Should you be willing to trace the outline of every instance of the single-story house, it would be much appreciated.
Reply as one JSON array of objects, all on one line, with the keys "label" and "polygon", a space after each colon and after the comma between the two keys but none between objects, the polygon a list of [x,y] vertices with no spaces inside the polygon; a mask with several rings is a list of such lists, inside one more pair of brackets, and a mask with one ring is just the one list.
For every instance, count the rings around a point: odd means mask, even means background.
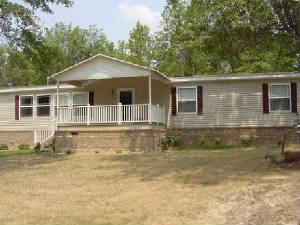
[{"label": "single-story house", "polygon": [[299,83],[300,73],[235,74],[182,77],[168,77],[156,70],[134,64],[99,54],[51,76],[47,80],[54,85],[1,88],[0,93],[0,143],[7,143],[11,148],[15,148],[21,143],[28,143],[32,145],[39,143],[44,143],[55,138],[56,149],[122,149],[139,150],[155,148],[162,135],[169,129],[182,135],[187,144],[194,144],[203,136],[209,143],[218,137],[227,143],[237,142],[242,138],[248,138],[257,143],[274,143],[279,141],[283,131],[291,133],[290,137],[295,141],[299,139],[292,125],[299,117]]}]

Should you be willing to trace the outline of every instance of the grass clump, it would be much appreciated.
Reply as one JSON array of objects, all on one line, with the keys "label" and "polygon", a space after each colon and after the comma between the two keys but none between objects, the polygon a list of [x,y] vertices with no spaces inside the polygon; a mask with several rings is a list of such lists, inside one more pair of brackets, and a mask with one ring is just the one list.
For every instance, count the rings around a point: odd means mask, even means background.
[{"label": "grass clump", "polygon": [[8,146],[5,144],[4,143],[0,143],[0,150],[8,150]]},{"label": "grass clump", "polygon": [[20,150],[30,150],[30,145],[25,143],[23,143],[19,145],[18,148]]},{"label": "grass clump", "polygon": [[221,138],[217,137],[219,138],[216,138],[214,142],[215,146],[221,146],[223,142]]},{"label": "grass clump", "polygon": [[202,135],[200,138],[199,136],[198,142],[199,146],[205,145],[206,141],[205,143],[205,139]]},{"label": "grass clump", "polygon": [[115,151],[117,154],[121,154],[123,152],[122,149],[116,149]]},{"label": "grass clump", "polygon": [[73,153],[71,149],[67,149],[66,151],[65,149],[65,154],[69,155]]},{"label": "grass clump", "polygon": [[241,138],[240,142],[241,146],[248,147],[250,146],[251,142],[252,141],[248,138]]}]

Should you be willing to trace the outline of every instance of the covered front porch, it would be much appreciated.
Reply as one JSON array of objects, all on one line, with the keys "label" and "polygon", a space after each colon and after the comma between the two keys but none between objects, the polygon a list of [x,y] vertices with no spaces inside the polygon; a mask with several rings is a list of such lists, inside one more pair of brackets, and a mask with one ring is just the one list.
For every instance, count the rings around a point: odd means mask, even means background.
[{"label": "covered front porch", "polygon": [[[129,63],[101,55],[98,55],[81,64],[53,76],[51,78],[57,82],[57,102],[60,102],[60,84],[70,84],[78,86],[77,93],[73,93],[68,105],[63,105],[57,104],[57,121],[58,125],[76,125],[74,124],[87,125],[115,124],[117,125],[135,123],[155,123],[166,124],[166,111],[169,98],[168,80],[165,76],[154,70]],[[87,95],[78,96],[81,92]]]}]

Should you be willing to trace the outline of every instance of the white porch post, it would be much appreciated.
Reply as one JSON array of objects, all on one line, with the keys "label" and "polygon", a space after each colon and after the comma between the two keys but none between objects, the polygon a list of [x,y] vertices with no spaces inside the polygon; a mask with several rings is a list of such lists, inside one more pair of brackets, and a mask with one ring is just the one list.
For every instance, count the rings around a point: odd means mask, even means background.
[{"label": "white porch post", "polygon": [[57,116],[56,114],[57,118],[57,122],[59,123],[59,82],[57,82],[57,88],[56,103],[56,108]]},{"label": "white porch post", "polygon": [[118,124],[122,124],[123,116],[122,107],[122,103],[118,103]]},{"label": "white porch post", "polygon": [[148,88],[149,104],[149,124],[153,123],[152,122],[152,84],[151,75],[151,71],[149,74],[148,84]]},{"label": "white porch post", "polygon": [[88,104],[87,107],[87,125],[90,125],[90,104]]}]

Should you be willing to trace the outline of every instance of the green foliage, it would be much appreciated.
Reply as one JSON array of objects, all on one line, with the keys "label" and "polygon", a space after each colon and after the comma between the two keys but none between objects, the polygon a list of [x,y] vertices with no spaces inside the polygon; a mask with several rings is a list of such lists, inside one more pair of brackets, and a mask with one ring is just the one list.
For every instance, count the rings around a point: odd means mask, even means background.
[{"label": "green foliage", "polygon": [[221,138],[216,138],[214,142],[214,145],[217,146],[221,146],[223,142]]},{"label": "green foliage", "polygon": [[177,146],[180,142],[180,138],[177,137],[169,134],[165,134],[167,135],[164,135],[162,139],[160,141],[160,146],[161,150],[168,150],[169,148],[173,148]]},{"label": "green foliage", "polygon": [[30,145],[25,143],[23,143],[19,145],[18,148],[20,150],[30,150]]},{"label": "green foliage", "polygon": [[115,151],[117,154],[121,154],[123,152],[122,149],[116,149]]},{"label": "green foliage", "polygon": [[73,153],[71,149],[67,149],[66,151],[65,149],[65,154],[69,155]]},{"label": "green foliage", "polygon": [[0,143],[0,150],[8,150],[8,146],[5,144],[4,143]]},{"label": "green foliage", "polygon": [[201,146],[205,145],[205,139],[202,135],[200,138],[199,136],[198,142],[199,146]]},{"label": "green foliage", "polygon": [[43,42],[37,45],[32,50],[24,49],[18,49],[8,46],[0,47],[0,57],[2,52],[2,57],[3,63],[0,59],[0,66],[3,65],[3,72],[0,71],[0,86],[8,85],[6,83],[11,83],[15,86],[46,84],[47,77],[53,74],[79,62],[99,53],[113,56],[114,52],[114,47],[112,42],[108,41],[104,33],[95,26],[91,26],[86,29],[65,25],[61,23],[56,23],[53,28],[45,29],[42,37]]},{"label": "green foliage", "polygon": [[1,20],[0,27],[0,38],[6,40],[7,42],[17,46],[27,47],[30,45],[35,45],[36,39],[39,35],[39,27],[36,15],[34,15],[34,10],[40,10],[46,13],[53,13],[49,5],[53,3],[57,4],[61,4],[67,7],[72,5],[72,0],[23,0],[23,2],[19,1],[0,0],[0,16]]},{"label": "green foliage", "polygon": [[147,25],[143,25],[138,21],[135,27],[131,30],[129,35],[128,46],[129,54],[127,60],[137,64],[148,66],[149,66],[150,62],[152,58],[151,52],[152,48],[152,38],[150,34],[150,29]]},{"label": "green foliage", "polygon": [[13,155],[25,155],[34,153],[34,151],[33,150],[25,151],[14,150],[10,150],[8,151],[0,151],[0,157],[5,157]]},{"label": "green foliage", "polygon": [[242,138],[241,138],[240,142],[241,146],[248,147],[249,147],[251,143],[251,139],[249,138],[244,138],[246,137]]},{"label": "green foliage", "polygon": [[39,143],[37,143],[34,147],[35,152],[40,152],[41,150],[41,144]]},{"label": "green foliage", "polygon": [[[299,36],[299,10],[300,2],[295,0],[287,1],[261,0],[253,1],[242,0],[236,1],[221,0],[217,1],[196,0],[184,1],[186,0],[167,1],[162,14],[161,29],[151,35],[149,27],[138,22],[130,31],[129,40],[120,40],[116,46],[108,40],[103,31],[95,26],[91,26],[86,29],[58,23],[51,28],[42,30],[38,26],[34,17],[34,10],[38,9],[50,13],[49,2],[71,6],[72,0],[37,0],[27,1],[26,7],[13,1],[3,0],[0,4],[0,33],[7,41],[5,45],[0,46],[0,86],[6,86],[9,82],[15,86],[45,84],[47,77],[96,54],[100,53],[149,67],[151,60],[156,60],[155,68],[170,76],[187,76],[203,74],[254,73],[279,71],[283,72],[300,71]],[[17,24],[11,22],[18,20]]]}]

